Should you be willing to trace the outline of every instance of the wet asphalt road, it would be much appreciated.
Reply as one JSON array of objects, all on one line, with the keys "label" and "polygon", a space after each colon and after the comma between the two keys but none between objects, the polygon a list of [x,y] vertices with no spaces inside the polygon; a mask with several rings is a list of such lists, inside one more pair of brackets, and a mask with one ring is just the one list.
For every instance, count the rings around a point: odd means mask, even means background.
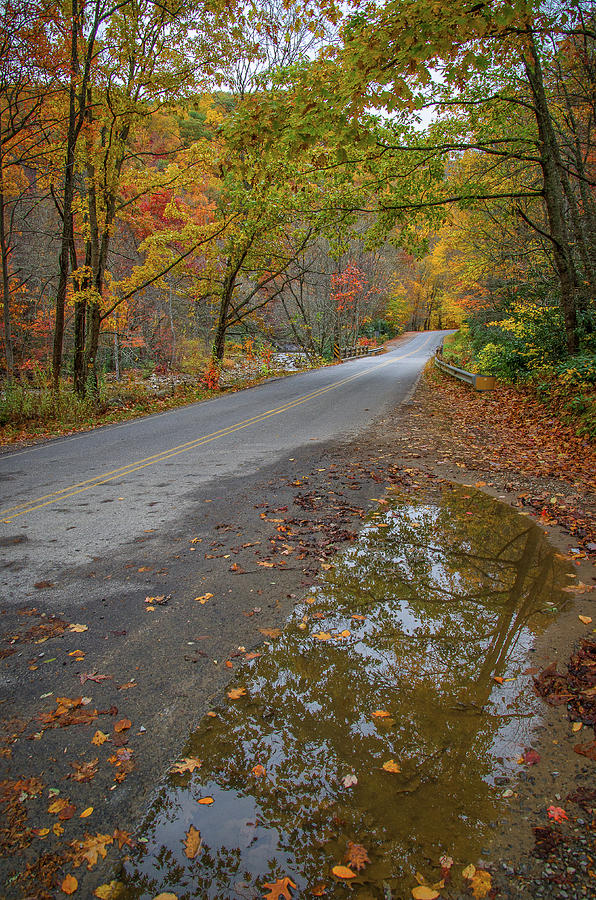
[{"label": "wet asphalt road", "polygon": [[[282,379],[201,404],[7,453],[0,457],[0,644],[10,655],[0,654],[0,736],[10,733],[10,753],[0,760],[0,778],[37,777],[46,788],[56,784],[79,810],[92,805],[97,812],[88,820],[71,819],[63,840],[76,838],[84,830],[136,829],[155,784],[174,759],[201,715],[221,698],[226,684],[240,662],[238,648],[256,649],[264,639],[260,628],[280,626],[294,601],[315,579],[318,562],[298,561],[298,551],[274,557],[275,567],[267,563],[276,529],[275,507],[296,515],[295,495],[306,490],[329,498],[329,516],[337,515],[338,503],[366,505],[379,489],[373,480],[355,485],[345,474],[356,442],[384,412],[406,399],[444,333],[434,332],[413,336],[385,354]],[[100,714],[92,725],[46,729],[39,738],[39,716],[55,709],[55,698],[87,695]],[[118,716],[130,719],[129,743],[135,768],[122,782],[114,782],[115,768],[109,762],[110,743],[98,748],[90,740],[97,727],[108,734]],[[39,633],[25,633],[53,615],[84,630],[66,630],[38,644]],[[67,780],[72,761],[84,762],[99,756],[99,773],[88,783]],[[29,825],[51,827],[46,793],[28,801]],[[77,871],[84,894],[109,876],[110,857],[90,873]],[[8,879],[15,866],[10,856],[0,861],[0,882]],[[146,596],[166,598],[147,611]],[[59,850],[50,834],[44,850]],[[109,677],[95,681],[85,679],[92,672]],[[358,510],[348,527],[359,528]],[[35,858],[35,843],[24,854]],[[195,597],[211,595],[203,605]]]}]

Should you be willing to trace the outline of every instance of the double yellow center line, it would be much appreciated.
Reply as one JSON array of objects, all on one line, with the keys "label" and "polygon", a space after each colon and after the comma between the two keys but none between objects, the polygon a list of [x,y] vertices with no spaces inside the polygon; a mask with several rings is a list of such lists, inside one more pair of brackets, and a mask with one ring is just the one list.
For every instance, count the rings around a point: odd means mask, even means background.
[{"label": "double yellow center line", "polygon": [[116,480],[132,473],[192,450],[250,426],[264,421],[305,403],[366,375],[419,352],[430,341],[430,336],[424,342],[408,353],[396,357],[340,380],[328,386],[308,393],[267,411],[186,443],[136,461],[120,468],[111,470],[93,478],[45,495],[23,504],[7,508],[0,512],[0,522],[7,524],[21,516],[89,490],[97,486]]}]

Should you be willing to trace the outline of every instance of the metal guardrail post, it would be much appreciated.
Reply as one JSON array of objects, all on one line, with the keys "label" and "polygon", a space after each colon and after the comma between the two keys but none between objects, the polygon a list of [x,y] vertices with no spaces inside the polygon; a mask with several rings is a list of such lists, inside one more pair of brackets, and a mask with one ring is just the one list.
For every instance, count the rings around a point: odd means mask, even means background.
[{"label": "metal guardrail post", "polygon": [[496,387],[496,378],[492,376],[472,373],[447,363],[436,353],[434,358],[435,362],[435,366],[443,372],[452,376],[463,382],[470,384],[475,390],[479,391],[494,390]]}]

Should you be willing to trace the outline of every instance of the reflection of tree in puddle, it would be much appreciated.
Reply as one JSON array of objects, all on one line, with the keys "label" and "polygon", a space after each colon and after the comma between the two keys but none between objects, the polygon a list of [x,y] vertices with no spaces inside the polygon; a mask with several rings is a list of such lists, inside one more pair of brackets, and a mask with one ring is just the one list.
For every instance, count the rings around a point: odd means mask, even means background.
[{"label": "reflection of tree in puddle", "polygon": [[[331,867],[341,861],[348,841],[364,844],[372,861],[350,884],[356,897],[408,896],[415,870],[431,874],[443,852],[464,863],[475,861],[499,812],[495,775],[510,772],[528,739],[536,702],[527,688],[530,678],[523,675],[533,638],[545,620],[539,610],[565,596],[559,593],[563,570],[536,526],[506,507],[474,491],[451,488],[436,500],[416,503],[395,497],[370,521],[350,551],[340,558],[311,604],[301,606],[273,648],[242,670],[247,695],[201,725],[184,752],[203,759],[203,767],[191,776],[172,776],[159,794],[144,825],[147,853],[126,866],[130,897],[153,896],[160,890],[172,890],[180,897],[262,897],[261,885],[288,873],[302,890],[324,879],[328,896],[345,896],[349,889],[329,876]],[[182,841],[190,823],[201,830],[204,850],[192,863],[183,854]],[[402,769],[397,774],[383,771],[382,764],[392,758]],[[353,772],[359,783],[346,789],[342,779]],[[338,635],[348,629],[349,636],[318,640],[316,633]],[[196,804],[206,794],[216,800],[209,808]],[[265,778],[251,774],[256,763],[266,768]],[[309,617],[306,632],[297,627],[304,615]],[[497,685],[494,675],[509,679]],[[372,717],[380,709],[390,716]]]}]

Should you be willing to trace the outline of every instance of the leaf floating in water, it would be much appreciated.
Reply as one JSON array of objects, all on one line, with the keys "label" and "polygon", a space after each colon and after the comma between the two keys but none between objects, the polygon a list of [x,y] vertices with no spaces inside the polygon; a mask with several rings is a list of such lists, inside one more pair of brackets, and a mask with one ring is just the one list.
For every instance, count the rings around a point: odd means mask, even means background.
[{"label": "leaf floating in water", "polygon": [[377,710],[372,713],[373,718],[383,718],[390,717],[390,712],[383,710]]},{"label": "leaf floating in water", "polygon": [[365,867],[370,861],[365,847],[359,844],[349,841],[344,859],[348,866],[352,867],[359,871]]},{"label": "leaf floating in water", "polygon": [[227,694],[228,697],[233,700],[238,699],[245,695],[247,693],[245,688],[242,687],[238,688],[234,688],[230,690]]},{"label": "leaf floating in water", "polygon": [[332,874],[338,878],[348,880],[356,877],[356,873],[346,866],[342,865],[338,865],[332,868]]},{"label": "leaf floating in water", "polygon": [[411,890],[412,895],[415,900],[436,900],[440,895],[439,891],[427,885],[419,885]]},{"label": "leaf floating in water", "polygon": [[202,841],[199,831],[195,827],[191,825],[187,833],[183,842],[185,855],[190,859],[194,859],[197,855],[201,847]]},{"label": "leaf floating in water", "polygon": [[296,888],[296,885],[288,876],[278,879],[273,883],[264,883],[263,888],[269,890],[264,896],[264,900],[288,900],[292,900],[290,890],[292,888]]},{"label": "leaf floating in water", "polygon": [[348,788],[357,784],[359,779],[353,774],[349,774],[343,778],[342,782],[344,787]]},{"label": "leaf floating in water", "polygon": [[390,773],[394,773],[396,774],[401,772],[401,767],[392,759],[385,762],[382,766],[384,770]]}]

